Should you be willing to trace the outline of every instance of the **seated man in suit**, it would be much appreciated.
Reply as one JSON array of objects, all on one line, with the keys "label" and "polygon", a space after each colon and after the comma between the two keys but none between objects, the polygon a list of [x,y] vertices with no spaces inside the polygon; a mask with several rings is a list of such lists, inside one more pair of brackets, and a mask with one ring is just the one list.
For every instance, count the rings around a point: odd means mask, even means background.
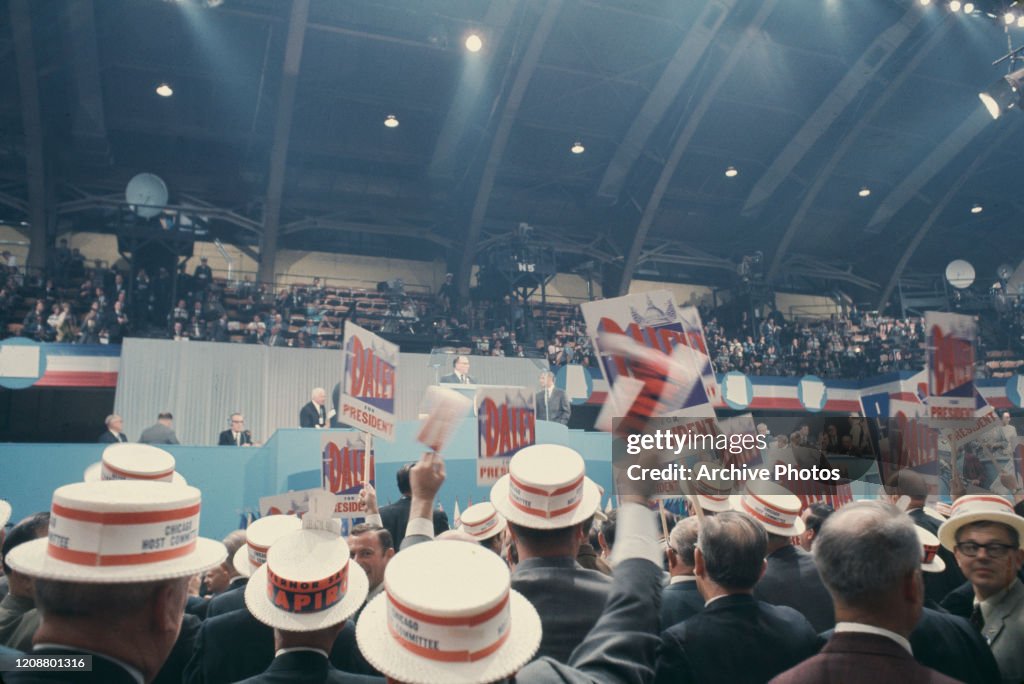
[{"label": "seated man in suit", "polygon": [[143,444],[168,444],[175,445],[179,444],[173,428],[173,415],[169,412],[162,412],[158,414],[158,421],[153,425],[145,429],[139,438],[139,442]]},{"label": "seated man in suit", "polygon": [[475,384],[476,382],[469,374],[470,362],[468,356],[460,355],[455,358],[453,365],[453,372],[440,378],[440,383],[457,384]]},{"label": "seated man in suit", "polygon": [[[397,486],[401,496],[400,501],[379,508],[379,513],[381,520],[381,526],[388,530],[392,538],[394,547],[400,548],[405,535],[406,526],[409,520],[411,493],[409,475],[414,464],[410,463],[402,466],[396,473]],[[433,522],[434,534],[438,535],[449,529],[449,522],[447,514],[443,511],[435,509],[433,513]]]},{"label": "seated man in suit", "polygon": [[600,494],[596,484],[585,476],[584,461],[577,452],[565,446],[545,444],[526,447],[514,455],[509,463],[509,473],[492,486],[490,497],[492,505],[507,521],[511,535],[517,546],[519,562],[512,574],[512,587],[525,596],[539,612],[544,633],[538,653],[565,663],[601,617],[613,580],[598,571],[585,569],[575,561],[579,547],[586,537],[583,530],[600,506]]},{"label": "seated man in suit", "polygon": [[536,419],[550,421],[559,423],[563,425],[567,425],[571,416],[571,405],[567,395],[564,391],[554,386],[554,375],[549,371],[542,371],[539,379],[540,389],[535,396]]},{"label": "seated man in suit", "polygon": [[761,683],[816,653],[821,642],[809,622],[794,609],[757,600],[753,595],[753,589],[766,564],[767,535],[754,518],[744,513],[729,511],[705,518],[701,525],[699,539],[694,555],[695,572],[699,589],[706,602],[703,611],[663,632],[655,684],[676,684],[680,682],[736,684],[741,683]]},{"label": "seated man in suit", "polygon": [[683,519],[674,526],[669,536],[667,554],[670,579],[662,594],[661,621],[662,629],[666,629],[700,612],[704,607],[704,601],[698,589],[694,572],[694,556],[698,535],[699,520],[692,516]]},{"label": "seated man in suit", "polygon": [[908,638],[920,619],[924,596],[924,587],[921,573],[922,549],[912,521],[892,504],[880,501],[867,501],[845,505],[824,523],[814,547],[814,560],[834,601],[837,621],[834,632],[821,652],[773,679],[771,684],[799,684],[810,682],[853,684],[883,682],[928,682],[934,684],[951,684],[956,681],[915,661]]},{"label": "seated man in suit", "polygon": [[954,550],[956,562],[973,587],[974,593],[970,622],[986,639],[999,666],[1003,682],[1024,682],[1024,611],[1024,585],[1018,575],[1024,562],[1024,518],[1016,514],[1009,501],[999,496],[987,495],[970,495],[958,498],[953,505],[950,518],[940,527],[938,536],[945,549]]},{"label": "seated man in suit", "polygon": [[229,419],[230,425],[229,429],[222,431],[219,435],[218,445],[223,446],[253,446],[253,442],[250,431],[245,429],[243,413],[232,413]]},{"label": "seated man in suit", "polygon": [[98,443],[110,444],[119,442],[123,443],[128,441],[123,432],[123,418],[116,414],[111,414],[105,418],[106,429],[97,439]]}]

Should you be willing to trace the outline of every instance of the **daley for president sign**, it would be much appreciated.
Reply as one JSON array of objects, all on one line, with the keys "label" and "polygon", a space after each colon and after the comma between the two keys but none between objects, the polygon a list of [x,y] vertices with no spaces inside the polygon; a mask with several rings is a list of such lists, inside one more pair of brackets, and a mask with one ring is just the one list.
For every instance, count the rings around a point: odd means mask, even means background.
[{"label": "daley for president sign", "polygon": [[497,387],[477,390],[475,399],[478,427],[478,441],[477,482],[478,486],[490,486],[508,472],[508,462],[517,451],[535,443],[535,433],[536,417],[533,392],[517,387]]},{"label": "daley for president sign", "polygon": [[348,321],[345,325],[344,344],[344,370],[342,382],[343,390],[340,397],[340,420],[355,428],[391,441],[395,440],[396,410],[396,389],[399,353],[399,347]]}]

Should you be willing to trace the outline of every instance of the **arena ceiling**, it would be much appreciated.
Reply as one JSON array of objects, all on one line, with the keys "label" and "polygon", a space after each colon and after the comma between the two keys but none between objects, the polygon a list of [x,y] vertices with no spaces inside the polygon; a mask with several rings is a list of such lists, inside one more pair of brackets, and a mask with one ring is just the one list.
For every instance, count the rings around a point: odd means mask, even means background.
[{"label": "arena ceiling", "polygon": [[[280,193],[279,246],[419,258],[442,258],[464,271],[480,249],[527,222],[535,240],[558,247],[562,269],[591,267],[615,290],[624,266],[642,277],[730,284],[743,257],[761,252],[763,271],[776,285],[855,288],[864,299],[881,298],[902,271],[939,273],[951,258],[966,258],[989,283],[998,264],[1019,262],[1024,246],[1020,217],[1024,113],[1012,111],[992,121],[976,95],[1007,72],[1008,63],[991,63],[1024,42],[1024,28],[1003,23],[1004,2],[980,1],[972,15],[917,0],[297,0],[3,0],[0,5],[0,209],[8,222],[26,221],[34,181],[50,209],[51,229],[108,229],[111,213],[90,200],[122,197],[126,180],[143,170],[164,178],[176,205],[210,204],[212,234],[258,253],[265,215]],[[472,54],[463,43],[471,31],[482,37],[483,49]],[[162,82],[174,88],[171,98],[155,94]],[[383,125],[389,114],[401,125]]]}]

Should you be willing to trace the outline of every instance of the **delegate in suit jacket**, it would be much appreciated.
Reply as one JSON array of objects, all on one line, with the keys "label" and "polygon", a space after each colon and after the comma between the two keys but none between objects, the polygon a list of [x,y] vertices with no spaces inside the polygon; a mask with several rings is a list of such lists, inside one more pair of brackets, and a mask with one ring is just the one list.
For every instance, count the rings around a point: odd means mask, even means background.
[{"label": "delegate in suit jacket", "polygon": [[[924,572],[925,597],[927,601],[941,602],[945,596],[965,582],[965,578],[959,568],[954,555],[944,547],[940,545],[938,552],[939,557],[945,562],[945,570],[940,573]],[[916,525],[937,536],[941,523],[922,509],[918,508],[907,512]]]},{"label": "delegate in suit jacket", "polygon": [[384,684],[384,678],[349,673],[338,670],[321,654],[309,651],[292,651],[275,657],[269,667],[261,674],[242,680],[243,684]]},{"label": "delegate in suit jacket", "polygon": [[[314,428],[320,424],[320,419],[319,406],[311,401],[306,403],[300,411],[300,428]],[[324,424],[326,427],[326,407],[324,407],[324,413],[325,419]]]},{"label": "delegate in suit jacket", "polygon": [[969,684],[986,684],[1000,681],[1000,671],[993,655],[982,635],[964,619],[950,614],[925,607],[917,626],[909,637],[914,657],[918,662],[943,674]]},{"label": "delegate in suit jacket", "polygon": [[240,444],[236,444],[232,430],[228,429],[219,433],[218,446],[235,446],[252,445],[251,433],[248,429],[240,433]]},{"label": "delegate in suit jacket", "polygon": [[[403,496],[398,502],[380,507],[379,512],[382,522],[382,526],[388,530],[392,536],[395,548],[400,548],[408,524],[411,501],[411,497]],[[447,514],[443,511],[434,508],[433,517],[434,534],[437,535],[449,529],[449,520]]]},{"label": "delegate in suit jacket", "polygon": [[97,440],[98,443],[109,444],[117,443],[119,442],[124,443],[128,441],[124,433],[118,433],[118,435],[115,439],[115,435],[108,430],[106,430],[100,434]]},{"label": "delegate in suit jacket", "polygon": [[545,409],[545,390],[540,390],[535,395],[535,403],[536,415],[538,420],[546,420],[559,423],[563,425],[567,425],[571,416],[571,404],[565,392],[557,388],[552,388],[551,394]]},{"label": "delegate in suit jacket", "polygon": [[833,635],[819,654],[790,669],[771,680],[769,684],[876,684],[883,682],[899,682],[903,684],[956,684],[955,680],[920,664],[899,644],[885,636],[863,633],[845,632]]},{"label": "delegate in suit jacket", "polygon": [[543,630],[538,656],[549,656],[561,662],[568,662],[573,651],[584,639],[600,618],[612,586],[612,579],[598,571],[585,569],[572,558],[529,558],[521,561],[511,575],[511,587],[524,595],[536,609],[540,617]]},{"label": "delegate in suit jacket", "polygon": [[713,600],[701,613],[665,630],[658,656],[655,684],[679,684],[686,683],[759,684],[817,653],[822,641],[809,622],[794,609],[759,601],[749,594],[734,594]]},{"label": "delegate in suit jacket", "polygon": [[235,611],[245,609],[244,590],[249,578],[236,578],[227,590],[209,600],[209,604],[206,613],[206,617],[209,618]]},{"label": "delegate in suit jacket", "polygon": [[1003,682],[1018,684],[1024,681],[1024,583],[1019,579],[1015,579],[1008,592],[990,609],[981,633],[988,643],[999,666]]},{"label": "delegate in suit jacket", "polygon": [[[439,382],[445,384],[461,384],[458,375],[453,372],[440,378]],[[466,377],[466,384],[476,384],[475,378],[467,374]]]},{"label": "delegate in suit jacket", "polygon": [[665,630],[701,612],[704,608],[704,600],[699,591],[695,580],[691,579],[685,581],[667,584],[662,593],[661,616],[661,627]]},{"label": "delegate in suit jacket", "polygon": [[142,433],[138,441],[144,444],[166,444],[175,445],[180,444],[173,429],[160,423],[157,423],[145,429]]},{"label": "delegate in suit jacket", "polygon": [[824,585],[810,554],[797,546],[787,545],[768,556],[765,572],[754,588],[754,598],[776,605],[789,606],[805,616],[819,634],[835,626],[834,610],[831,597]]}]

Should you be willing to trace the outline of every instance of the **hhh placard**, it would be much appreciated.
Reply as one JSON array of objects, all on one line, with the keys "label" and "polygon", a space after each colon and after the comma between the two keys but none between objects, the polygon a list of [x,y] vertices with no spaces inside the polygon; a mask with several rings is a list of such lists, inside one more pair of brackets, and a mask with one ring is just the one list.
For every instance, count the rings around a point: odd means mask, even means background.
[{"label": "hhh placard", "polygon": [[344,433],[332,432],[323,434],[321,438],[322,470],[323,489],[336,495],[335,517],[365,517],[359,505],[359,493],[368,478],[371,485],[375,484],[374,465],[372,447],[368,455],[365,435],[361,433]]},{"label": "hhh placard", "polygon": [[477,486],[490,486],[508,472],[508,463],[512,456],[521,449],[535,443],[536,415],[533,392],[519,387],[491,388],[477,390],[475,397],[478,427]]},{"label": "hhh placard", "polygon": [[399,347],[368,331],[350,322],[346,322],[344,338],[344,368],[340,398],[340,420],[358,429],[391,441],[395,439],[396,412],[395,408],[399,353]]}]

